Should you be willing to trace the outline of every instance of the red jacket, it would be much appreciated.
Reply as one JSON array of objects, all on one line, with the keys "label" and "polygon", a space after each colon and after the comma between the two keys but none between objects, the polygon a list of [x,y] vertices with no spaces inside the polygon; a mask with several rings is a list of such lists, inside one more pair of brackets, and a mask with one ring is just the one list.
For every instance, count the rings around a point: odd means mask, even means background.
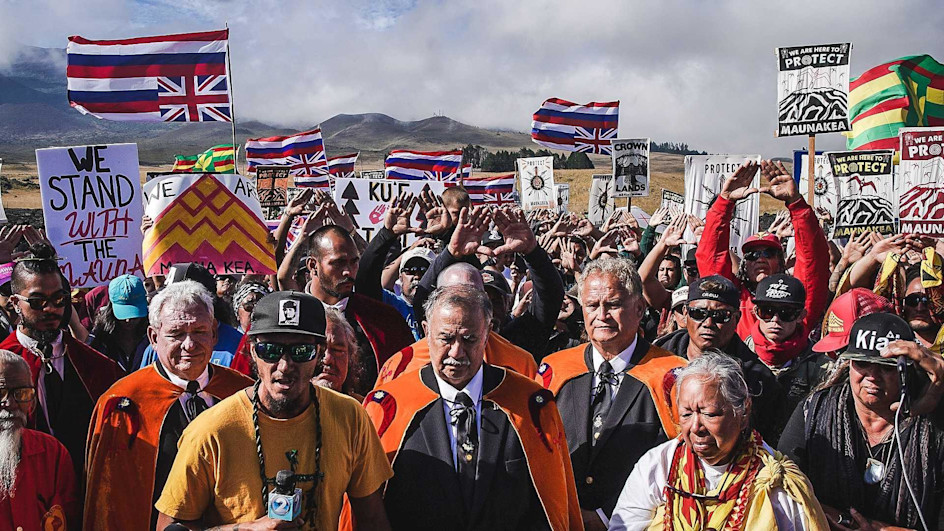
[{"label": "red jacket", "polygon": [[[803,320],[804,331],[809,332],[811,323],[819,323],[829,300],[828,284],[830,275],[828,243],[812,208],[801,198],[787,206],[794,226],[796,257],[793,275],[805,285],[807,317]],[[753,312],[753,293],[737,279],[729,253],[730,227],[736,203],[718,196],[708,212],[703,234],[696,251],[696,258],[700,276],[721,275],[731,280],[740,290],[740,308],[741,316],[736,330],[742,340],[747,340],[757,319]]]},{"label": "red jacket", "polygon": [[64,446],[51,436],[31,429],[23,429],[21,443],[21,460],[17,468],[14,498],[0,497],[0,528],[31,530],[53,529],[60,530],[77,530],[82,527],[79,516],[81,504],[78,498],[77,483],[71,459]]}]

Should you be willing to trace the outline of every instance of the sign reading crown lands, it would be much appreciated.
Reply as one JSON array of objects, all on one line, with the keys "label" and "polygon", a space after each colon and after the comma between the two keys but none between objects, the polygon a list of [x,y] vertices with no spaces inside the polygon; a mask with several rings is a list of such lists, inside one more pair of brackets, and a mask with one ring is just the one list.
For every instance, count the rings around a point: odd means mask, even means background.
[{"label": "sign reading crown lands", "polygon": [[234,174],[171,174],[157,177],[145,184],[146,214],[153,219],[153,226],[146,234],[143,245],[145,268],[148,275],[165,275],[174,263],[195,262],[205,266],[212,274],[275,274],[277,267],[269,231],[263,219],[263,215],[254,183],[250,179]]},{"label": "sign reading crown lands", "polygon": [[848,43],[839,44],[777,48],[779,70],[778,77],[778,123],[777,136],[808,135],[849,130],[849,60],[852,46]]},{"label": "sign reading crown lands", "polygon": [[899,194],[899,214],[902,233],[915,233],[939,238],[944,237],[944,128],[901,128],[900,133],[901,161],[897,186]]},{"label": "sign reading crown lands", "polygon": [[101,145],[39,149],[36,154],[47,237],[62,259],[61,268],[72,288],[86,288],[107,284],[111,279],[124,274],[144,275],[141,253],[141,223],[143,212],[137,148],[136,144]]}]

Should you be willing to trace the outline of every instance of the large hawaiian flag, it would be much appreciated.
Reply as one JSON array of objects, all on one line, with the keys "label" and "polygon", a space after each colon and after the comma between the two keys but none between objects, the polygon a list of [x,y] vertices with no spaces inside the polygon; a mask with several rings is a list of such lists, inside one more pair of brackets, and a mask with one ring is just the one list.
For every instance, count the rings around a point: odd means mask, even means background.
[{"label": "large hawaiian flag", "polygon": [[549,98],[543,102],[541,106],[533,115],[531,135],[534,142],[545,147],[562,150],[607,155],[611,154],[610,141],[618,137],[619,101],[607,102],[592,102],[585,104],[578,104],[558,98]]}]

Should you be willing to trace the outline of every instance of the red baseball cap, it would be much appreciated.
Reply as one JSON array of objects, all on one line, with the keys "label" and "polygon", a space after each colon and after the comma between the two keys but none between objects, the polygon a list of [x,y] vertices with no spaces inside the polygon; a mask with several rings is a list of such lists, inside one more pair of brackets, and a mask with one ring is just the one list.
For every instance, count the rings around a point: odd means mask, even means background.
[{"label": "red baseball cap", "polygon": [[824,335],[811,349],[816,352],[831,353],[842,350],[848,345],[851,330],[854,322],[862,316],[879,312],[894,313],[893,305],[885,298],[865,288],[855,288],[835,298],[826,313],[823,330]]},{"label": "red baseball cap", "polygon": [[751,249],[761,247],[774,247],[782,250],[781,242],[778,237],[771,233],[765,232],[760,232],[749,237],[742,245],[742,252],[746,252]]}]

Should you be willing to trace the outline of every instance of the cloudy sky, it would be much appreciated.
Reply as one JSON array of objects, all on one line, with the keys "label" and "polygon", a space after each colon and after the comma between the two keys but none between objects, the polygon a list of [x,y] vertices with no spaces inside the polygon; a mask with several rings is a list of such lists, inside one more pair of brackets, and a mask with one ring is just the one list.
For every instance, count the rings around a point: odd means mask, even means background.
[{"label": "cloudy sky", "polygon": [[[64,47],[69,34],[100,39],[218,29],[229,21],[237,119],[252,119],[299,128],[311,126],[339,113],[381,112],[403,120],[421,119],[439,113],[469,124],[527,132],[532,112],[549,96],[579,102],[621,100],[620,132],[622,137],[649,136],[658,141],[683,141],[710,152],[749,153],[777,156],[806,145],[806,137],[776,139],[776,46],[853,42],[851,75],[904,55],[928,53],[944,62],[944,12],[936,0],[893,3],[868,0],[763,2],[753,1],[666,0],[646,2],[623,0],[561,1],[500,0],[432,1],[398,0],[279,1],[255,0],[0,0],[0,67],[14,60],[20,46]],[[840,148],[845,138],[834,134],[818,136],[818,147]]]}]

